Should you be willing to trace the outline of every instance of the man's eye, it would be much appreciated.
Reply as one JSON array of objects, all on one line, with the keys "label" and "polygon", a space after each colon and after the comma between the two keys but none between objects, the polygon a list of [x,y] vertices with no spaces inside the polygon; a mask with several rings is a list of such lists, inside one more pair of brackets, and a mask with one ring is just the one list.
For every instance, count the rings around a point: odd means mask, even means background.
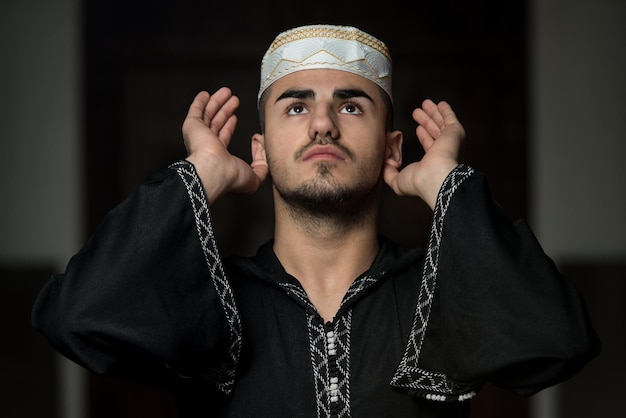
[{"label": "man's eye", "polygon": [[291,105],[288,109],[288,115],[297,115],[306,113],[306,109],[303,105],[299,104],[293,104],[295,105]]},{"label": "man's eye", "polygon": [[352,114],[357,114],[357,115],[362,113],[360,108],[355,104],[351,103],[348,103],[343,106],[341,110],[341,113]]}]

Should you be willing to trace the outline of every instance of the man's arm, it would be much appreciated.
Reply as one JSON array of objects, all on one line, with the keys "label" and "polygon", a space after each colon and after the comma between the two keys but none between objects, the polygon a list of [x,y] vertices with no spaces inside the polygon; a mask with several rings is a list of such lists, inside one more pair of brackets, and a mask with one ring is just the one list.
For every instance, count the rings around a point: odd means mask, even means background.
[{"label": "man's arm", "polygon": [[390,166],[386,168],[385,179],[398,195],[419,196],[435,210],[422,281],[415,323],[407,350],[391,384],[414,390],[416,394],[438,400],[463,400],[473,396],[485,380],[525,395],[530,394],[571,377],[599,352],[600,344],[591,324],[584,302],[572,284],[560,274],[554,262],[545,254],[528,226],[522,221],[512,222],[490,194],[485,177],[468,166],[457,164],[459,148],[465,133],[450,107],[444,101],[436,105],[428,100],[412,115],[419,124],[416,133],[426,153],[423,158],[400,171]]},{"label": "man's arm", "polygon": [[212,231],[208,205],[229,191],[254,192],[264,177],[264,166],[253,169],[226,150],[237,122],[234,115],[239,100],[225,87],[212,96],[205,92],[199,93],[191,106],[183,128],[190,159],[174,164],[168,169],[154,175],[127,199],[109,213],[80,252],[71,259],[64,273],[54,276],[41,291],[33,309],[33,324],[59,352],[96,373],[123,377],[159,385],[172,375],[206,376],[225,391],[229,390],[235,365],[238,359],[241,333],[237,308],[229,282],[224,272]]},{"label": "man's arm", "polygon": [[64,273],[53,277],[40,292],[33,310],[33,324],[59,352],[98,374],[118,375],[140,380],[154,380],[149,376],[165,364],[183,374],[193,373],[192,366],[201,373],[216,365],[202,360],[224,358],[222,342],[228,339],[228,328],[221,302],[212,280],[212,275],[221,273],[219,260],[207,260],[204,249],[205,243],[199,239],[196,213],[185,186],[176,172],[169,169],[154,175],[127,199],[109,213],[80,251],[69,262]]},{"label": "man's arm", "polygon": [[440,401],[463,400],[473,397],[485,381],[521,394],[529,395],[571,377],[600,352],[600,344],[593,328],[583,299],[571,282],[560,274],[555,264],[543,251],[527,224],[520,220],[512,222],[492,197],[483,174],[461,164],[450,173],[442,187],[433,218],[414,323],[407,349],[391,384],[411,390],[417,395]]}]

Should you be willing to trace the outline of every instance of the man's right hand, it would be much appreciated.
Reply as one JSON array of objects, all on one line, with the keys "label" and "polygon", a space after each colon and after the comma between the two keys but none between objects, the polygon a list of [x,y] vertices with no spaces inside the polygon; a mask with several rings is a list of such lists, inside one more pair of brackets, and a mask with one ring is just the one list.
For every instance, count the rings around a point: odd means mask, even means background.
[{"label": "man's right hand", "polygon": [[260,186],[267,176],[268,172],[266,165],[256,163],[252,166],[240,158],[233,155],[229,152],[228,147],[233,135],[237,122],[235,112],[239,105],[239,100],[228,87],[223,87],[211,95],[204,90],[196,95],[190,107],[182,128],[184,141],[188,154],[187,160],[193,164],[203,184],[209,204],[213,204],[221,197],[229,192],[244,193],[254,193]]}]

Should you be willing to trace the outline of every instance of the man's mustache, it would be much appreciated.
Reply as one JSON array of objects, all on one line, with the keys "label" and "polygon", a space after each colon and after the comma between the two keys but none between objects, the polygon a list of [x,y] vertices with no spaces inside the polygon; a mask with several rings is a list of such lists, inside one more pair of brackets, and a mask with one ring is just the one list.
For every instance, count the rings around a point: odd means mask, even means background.
[{"label": "man's mustache", "polygon": [[348,159],[354,159],[354,155],[352,151],[340,143],[328,136],[320,137],[309,143],[299,150],[298,150],[294,156],[294,159],[299,160],[307,151],[313,147],[321,145],[331,145],[335,147],[341,151]]}]

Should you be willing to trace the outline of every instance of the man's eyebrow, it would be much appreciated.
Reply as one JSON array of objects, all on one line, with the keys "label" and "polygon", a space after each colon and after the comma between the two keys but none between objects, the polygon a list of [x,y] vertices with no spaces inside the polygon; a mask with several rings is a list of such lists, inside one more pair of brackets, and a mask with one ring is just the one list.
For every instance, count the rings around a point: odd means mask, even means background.
[{"label": "man's eyebrow", "polygon": [[287,98],[304,99],[310,99],[315,97],[314,91],[310,89],[290,89],[282,93],[276,100],[276,102]]},{"label": "man's eyebrow", "polygon": [[[348,99],[352,98],[361,97],[373,102],[372,98],[366,93],[362,89],[354,88],[347,88],[345,89],[336,89],[333,93],[333,98],[344,99]],[[287,98],[304,99],[310,99],[315,97],[315,92],[311,89],[290,89],[282,93],[276,100],[276,102]]]},{"label": "man's eyebrow", "polygon": [[348,99],[352,98],[361,97],[365,98],[373,102],[372,98],[364,91],[360,89],[356,88],[349,89],[338,89],[333,92],[333,97],[341,99]]}]

